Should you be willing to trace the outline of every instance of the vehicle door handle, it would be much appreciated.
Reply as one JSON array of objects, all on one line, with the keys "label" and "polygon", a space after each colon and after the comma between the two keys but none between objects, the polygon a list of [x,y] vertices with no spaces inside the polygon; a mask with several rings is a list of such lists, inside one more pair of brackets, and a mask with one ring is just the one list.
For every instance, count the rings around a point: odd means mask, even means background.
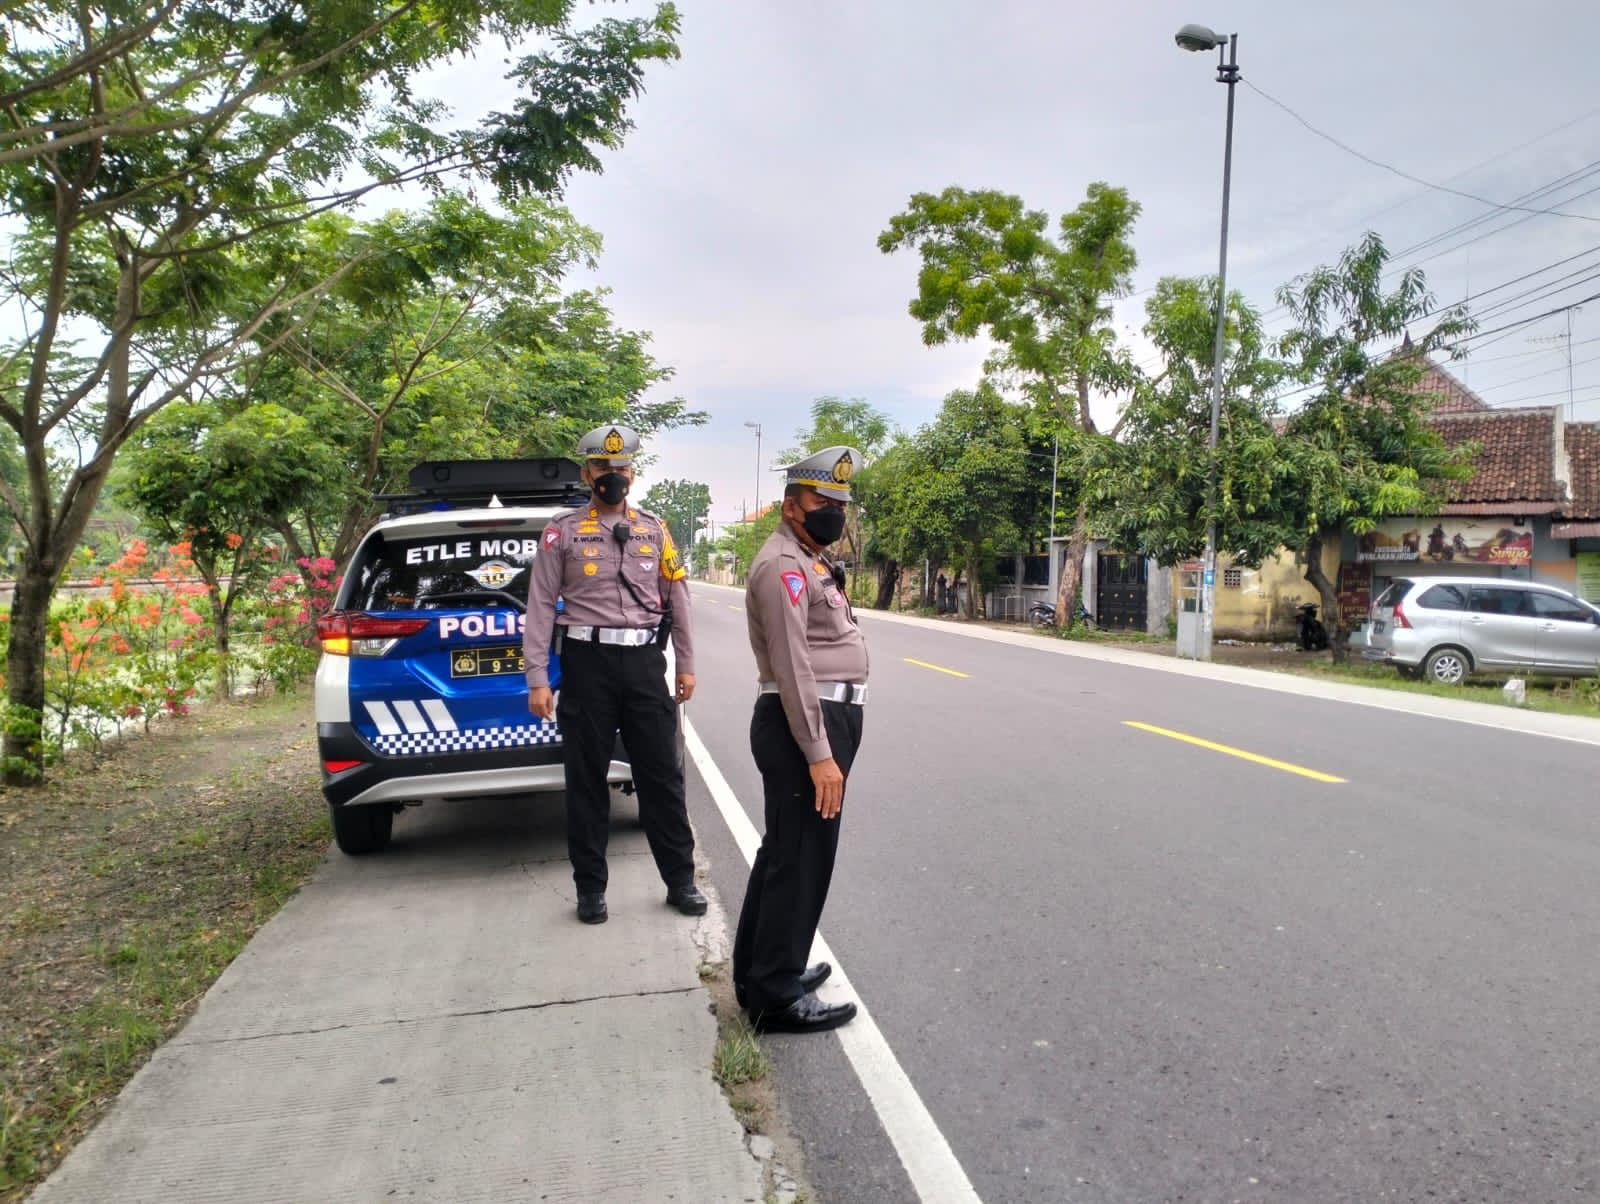
[{"label": "vehicle door handle", "polygon": [[1558,630],[1557,625],[1551,620],[1541,624],[1541,630],[1551,632]]}]

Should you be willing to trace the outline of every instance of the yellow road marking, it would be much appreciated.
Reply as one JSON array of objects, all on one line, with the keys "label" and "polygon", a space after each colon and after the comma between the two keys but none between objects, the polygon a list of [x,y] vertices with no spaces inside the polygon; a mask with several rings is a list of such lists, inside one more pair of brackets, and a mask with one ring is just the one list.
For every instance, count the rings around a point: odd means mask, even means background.
[{"label": "yellow road marking", "polygon": [[739,610],[745,609],[741,605],[733,604],[727,604],[730,609]]},{"label": "yellow road marking", "polygon": [[1125,725],[1217,752],[1322,782],[1331,783],[1344,783],[1345,779],[1183,733],[1135,721],[1124,721]]},{"label": "yellow road marking", "polygon": [[908,663],[960,678],[968,678],[969,674],[912,658],[902,658]]}]

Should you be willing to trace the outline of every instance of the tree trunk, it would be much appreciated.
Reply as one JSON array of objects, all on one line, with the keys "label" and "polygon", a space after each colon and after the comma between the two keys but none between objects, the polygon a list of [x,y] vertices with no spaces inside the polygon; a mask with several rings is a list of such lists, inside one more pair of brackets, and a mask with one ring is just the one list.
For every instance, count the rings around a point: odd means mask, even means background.
[{"label": "tree trunk", "polygon": [[1348,660],[1348,632],[1339,609],[1336,581],[1329,578],[1322,568],[1322,555],[1325,537],[1338,540],[1338,531],[1330,532],[1319,531],[1307,542],[1306,555],[1305,579],[1316,589],[1321,600],[1321,625],[1329,640],[1334,664],[1345,664]]},{"label": "tree trunk", "polygon": [[1077,607],[1083,579],[1083,559],[1089,543],[1088,522],[1086,506],[1080,505],[1068,545],[1065,560],[1062,566],[1057,595],[1055,621],[1058,626],[1069,631],[1076,621]]},{"label": "tree trunk", "polygon": [[224,598],[218,582],[208,576],[207,581],[208,596],[211,606],[214,634],[214,644],[218,657],[215,696],[218,701],[228,701],[231,697],[232,683],[230,645],[230,625],[231,611],[230,600]]},{"label": "tree trunk", "polygon": [[975,553],[969,553],[964,571],[968,584],[968,593],[965,616],[969,619],[986,617],[982,589],[979,556]]},{"label": "tree trunk", "polygon": [[25,557],[13,594],[8,635],[7,701],[12,711],[5,726],[0,778],[7,786],[39,785],[43,782],[44,748],[42,727],[45,697],[45,660],[47,653],[47,627],[50,604],[55,588],[55,573],[41,566],[31,555]]},{"label": "tree trunk", "polygon": [[900,569],[897,561],[891,559],[879,563],[877,594],[873,609],[886,610],[891,606],[897,588],[900,575]]}]

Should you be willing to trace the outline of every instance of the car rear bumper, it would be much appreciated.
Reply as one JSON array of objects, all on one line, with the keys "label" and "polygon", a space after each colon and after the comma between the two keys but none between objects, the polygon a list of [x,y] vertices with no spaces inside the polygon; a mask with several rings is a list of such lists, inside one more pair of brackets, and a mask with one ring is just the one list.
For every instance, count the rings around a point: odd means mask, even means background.
[{"label": "car rear bumper", "polygon": [[[322,791],[330,803],[337,806],[425,801],[454,798],[556,791],[565,790],[563,752],[560,743],[503,748],[424,753],[416,755],[387,755],[379,752],[348,723],[318,723],[318,756],[323,770]],[[607,780],[615,786],[632,781],[632,767],[618,756],[608,766]],[[329,761],[359,761],[359,765],[331,774],[324,767]]]},{"label": "car rear bumper", "polygon": [[1415,629],[1402,629],[1397,631],[1390,630],[1369,635],[1369,643],[1361,650],[1364,659],[1372,660],[1410,667],[1420,666],[1431,647],[1437,646],[1441,641],[1428,641],[1420,638]]}]

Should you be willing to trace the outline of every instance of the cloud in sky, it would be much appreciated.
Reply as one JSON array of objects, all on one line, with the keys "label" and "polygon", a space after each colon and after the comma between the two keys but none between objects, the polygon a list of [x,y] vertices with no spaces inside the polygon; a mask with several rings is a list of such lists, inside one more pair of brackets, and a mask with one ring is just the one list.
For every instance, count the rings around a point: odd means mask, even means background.
[{"label": "cloud in sky", "polygon": [[[1347,0],[1335,6],[1222,0],[1211,7],[1161,0],[1116,5],[890,0],[783,5],[681,0],[683,60],[651,69],[626,146],[606,156],[605,174],[574,179],[565,201],[607,241],[598,273],[621,324],[653,333],[655,355],[678,370],[668,388],[713,415],[708,426],[659,438],[651,474],[707,481],[721,521],[755,494],[755,440],[745,421],[763,424],[763,459],[790,445],[817,395],[864,396],[908,429],[932,418],[944,393],[976,382],[985,349],[980,344],[926,349],[907,310],[918,266],[913,255],[882,256],[875,236],[913,193],[957,185],[1010,190],[1053,216],[1076,205],[1095,179],[1127,187],[1144,208],[1136,234],[1140,291],[1162,276],[1216,271],[1225,90],[1214,82],[1214,57],[1179,51],[1171,35],[1187,20],[1239,32],[1243,77],[1359,151],[1421,177],[1503,202],[1593,162],[1600,129],[1589,49],[1600,40],[1600,5],[1532,0],[1510,14],[1498,0]],[[1229,281],[1270,316],[1277,285],[1337,253],[1371,225],[1398,251],[1465,221],[1491,219],[1413,257],[1448,251],[1422,264],[1442,301],[1481,291],[1560,258],[1592,249],[1600,272],[1600,223],[1494,213],[1476,202],[1425,190],[1345,154],[1242,85],[1238,90]],[[1512,335],[1461,370],[1492,403],[1565,401],[1565,344],[1529,340],[1566,331],[1564,317]],[[496,51],[438,73],[437,87],[463,114],[509,104]],[[1600,334],[1600,307],[1574,318],[1577,416],[1600,420],[1600,369],[1584,364],[1583,340]],[[1534,203],[1600,216],[1596,174]],[[1600,290],[1578,275],[1574,289],[1486,319],[1490,326]],[[1135,295],[1117,309],[1137,353],[1143,299]],[[581,21],[650,11],[633,2],[578,10]],[[1523,290],[1526,284],[1484,296],[1484,308]],[[762,495],[770,500],[778,478],[766,472]]]}]

